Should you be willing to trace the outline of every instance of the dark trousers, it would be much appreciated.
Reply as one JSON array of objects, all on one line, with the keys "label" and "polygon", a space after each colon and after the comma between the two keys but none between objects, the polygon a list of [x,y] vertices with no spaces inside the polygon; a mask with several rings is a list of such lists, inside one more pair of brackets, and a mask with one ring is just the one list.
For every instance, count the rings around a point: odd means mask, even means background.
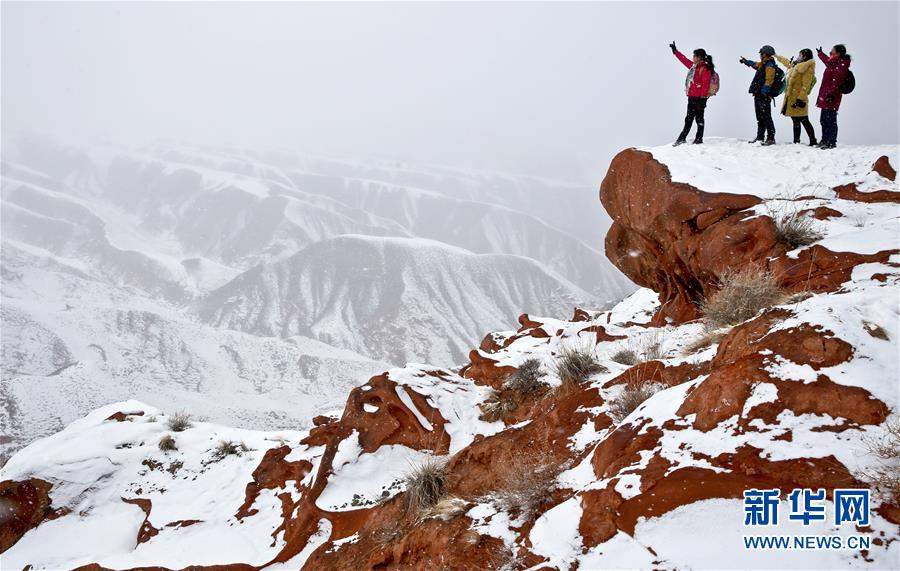
[{"label": "dark trousers", "polygon": [[821,112],[820,119],[822,130],[822,143],[831,144],[836,144],[838,132],[837,114],[837,110],[829,109],[822,109]]},{"label": "dark trousers", "polygon": [[791,117],[793,124],[793,135],[794,143],[799,143],[801,135],[801,125],[809,138],[810,143],[815,142],[816,140],[814,129],[807,115],[800,117]]},{"label": "dark trousers", "polygon": [[764,95],[758,94],[754,96],[754,101],[757,123],[757,139],[761,140],[765,138],[769,140],[774,140],[775,134],[775,129],[771,111],[772,107],[771,98]]},{"label": "dark trousers", "polygon": [[704,115],[707,102],[707,98],[701,97],[689,97],[688,99],[686,116],[684,122],[684,127],[677,140],[684,141],[689,133],[693,122],[696,121],[697,129],[695,139],[697,141],[702,141],[705,126]]}]

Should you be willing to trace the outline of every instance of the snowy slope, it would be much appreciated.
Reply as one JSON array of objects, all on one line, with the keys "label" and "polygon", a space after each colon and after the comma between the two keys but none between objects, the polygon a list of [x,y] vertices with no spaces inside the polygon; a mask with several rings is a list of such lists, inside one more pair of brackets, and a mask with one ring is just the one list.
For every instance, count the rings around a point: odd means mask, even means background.
[{"label": "snowy slope", "polygon": [[[5,146],[2,173],[3,350],[0,421],[6,436],[0,458],[36,437],[47,435],[101,404],[133,397],[169,410],[184,401],[213,420],[249,428],[304,426],[315,411],[339,405],[349,386],[385,368],[382,356],[398,364],[408,359],[458,362],[482,333],[516,316],[519,307],[572,310],[563,303],[615,300],[631,287],[600,253],[566,232],[514,207],[533,193],[552,191],[581,196],[572,185],[458,173],[438,167],[428,175],[361,163],[240,149],[210,149],[166,143],[138,150],[108,145],[74,147],[39,138],[23,138]],[[309,273],[317,306],[309,324],[276,331],[230,318],[227,329],[201,321],[195,307],[205,296],[257,267],[273,268],[301,252],[323,252],[341,235],[408,238],[427,236],[477,252],[494,253],[501,269],[482,273],[477,284],[464,280],[434,289],[419,282],[415,308],[398,305],[400,292],[365,280],[345,279],[338,291]],[[391,248],[382,253],[396,260],[367,259],[398,270],[429,266],[433,277],[440,269],[418,248]],[[349,266],[366,257],[355,248],[337,248],[331,261],[313,255],[321,271]],[[291,313],[294,301],[288,296],[256,308],[257,313]],[[472,217],[483,208],[480,223],[460,232],[459,216]],[[471,287],[479,308],[460,300],[459,290]],[[405,341],[395,348],[387,339],[404,330]],[[480,202],[452,197],[454,187],[465,197],[491,196]],[[538,264],[509,254],[539,258]],[[561,273],[586,285],[575,287]]]},{"label": "snowy slope", "polygon": [[[360,384],[350,394],[343,412],[306,433],[251,433],[201,423],[178,435],[179,452],[165,454],[154,446],[167,429],[151,407],[134,401],[107,407],[19,452],[3,470],[3,479],[40,478],[51,483],[52,506],[70,511],[29,531],[3,557],[13,568],[58,569],[94,562],[119,569],[159,563],[176,569],[196,564],[281,562],[269,568],[415,567],[596,569],[619,568],[710,569],[894,569],[900,557],[900,526],[889,520],[882,498],[874,495],[870,525],[837,527],[828,521],[807,526],[784,519],[777,529],[746,529],[740,492],[748,487],[863,487],[880,462],[868,448],[900,410],[900,320],[897,308],[900,256],[896,203],[868,203],[837,198],[829,187],[791,207],[827,207],[840,213],[815,222],[823,236],[816,244],[778,255],[799,260],[812,249],[826,246],[833,253],[882,254],[882,261],[858,263],[846,280],[815,293],[794,296],[731,329],[727,337],[706,347],[691,347],[705,332],[701,321],[650,325],[660,305],[657,293],[643,288],[606,311],[587,311],[578,320],[530,315],[520,329],[493,332],[494,346],[477,350],[470,366],[457,372],[412,363]],[[738,158],[749,172],[765,173],[779,164],[781,148],[761,151],[726,141],[704,148],[705,158],[651,149],[678,176],[708,192],[739,192],[734,172],[719,173],[711,157]],[[856,183],[861,190],[898,192],[898,183],[870,173],[873,160],[886,152],[897,165],[893,149],[852,148],[798,155],[808,172],[786,186],[821,187],[816,176],[835,176],[823,186]],[[427,458],[449,461],[448,492],[462,502],[455,513],[421,515],[403,528],[404,473]],[[557,473],[532,514],[506,507],[495,498],[502,479],[538,447],[552,451]],[[239,526],[234,516],[264,450],[281,445],[280,436],[291,450],[284,460],[310,463],[304,474],[265,487],[253,505],[259,511]],[[875,540],[870,549],[755,551],[742,549],[742,535],[863,535]],[[493,421],[485,420],[481,406],[509,390],[501,385],[509,371],[531,358],[540,360],[545,392],[521,398],[512,411]],[[555,365],[566,347],[589,347],[605,369],[564,390]],[[235,283],[271,275],[248,290],[261,297],[293,291],[290,259],[239,277]],[[635,382],[654,382],[659,390],[620,418],[611,409],[617,398]],[[334,240],[359,242],[379,256],[392,247],[412,248],[407,239],[352,237]],[[219,439],[244,440],[249,451],[214,463],[213,448]],[[484,258],[431,243],[415,243],[432,257]],[[622,364],[611,357],[623,348],[637,350],[640,364]],[[143,542],[134,541],[146,516],[159,533]],[[784,201],[771,197],[752,209],[761,216]],[[122,500],[138,497],[152,501],[149,514]],[[113,412],[146,412],[122,422],[105,421]],[[259,321],[277,329],[285,324],[262,314]],[[651,361],[642,352],[655,342],[660,349]],[[187,518],[204,520],[191,526],[169,525]],[[278,529],[287,513],[291,537]],[[184,463],[173,475],[165,471],[176,460]],[[708,173],[696,169],[696,161],[705,161]],[[261,474],[281,473],[268,464]],[[248,297],[234,293],[238,306]]]},{"label": "snowy slope", "polygon": [[348,389],[364,378],[385,369],[388,365],[305,337],[265,338],[206,326],[179,307],[92,279],[52,256],[7,240],[3,247],[2,368],[0,427],[7,438],[2,447],[2,456],[38,437],[49,435],[87,412],[112,401],[138,398],[168,411],[188,408],[198,415],[237,426],[260,428],[304,427],[317,412],[340,406]]},{"label": "snowy slope", "polygon": [[257,335],[287,336],[303,335],[394,363],[420,359],[446,366],[463,361],[469,349],[487,328],[493,329],[515,320],[522,311],[561,313],[596,299],[531,259],[505,255],[475,255],[470,252],[425,239],[380,238],[350,235],[316,243],[282,262],[255,268],[207,296],[200,305],[200,316],[208,323]]},{"label": "snowy slope", "polygon": [[[304,433],[293,431],[262,433],[197,422],[183,432],[173,432],[166,427],[169,416],[148,405],[132,400],[105,406],[68,426],[65,430],[29,446],[3,467],[4,478],[20,478],[40,474],[55,485],[51,497],[54,507],[65,508],[67,514],[32,534],[3,555],[3,568],[22,569],[35,560],[35,549],[46,552],[38,566],[47,569],[71,568],[95,562],[111,569],[158,564],[172,569],[237,560],[257,565],[267,563],[284,545],[280,501],[277,490],[262,490],[256,501],[257,512],[240,518],[237,514],[245,499],[244,489],[267,450],[298,440]],[[218,459],[214,448],[223,440],[247,447],[238,454]],[[164,434],[173,436],[178,450],[162,451],[157,446]],[[148,525],[159,532],[147,543],[137,543],[138,533]],[[291,460],[313,459],[317,451],[296,449]],[[116,412],[130,413],[123,422],[106,419]],[[126,502],[137,498],[151,502],[146,511],[140,505]]]}]

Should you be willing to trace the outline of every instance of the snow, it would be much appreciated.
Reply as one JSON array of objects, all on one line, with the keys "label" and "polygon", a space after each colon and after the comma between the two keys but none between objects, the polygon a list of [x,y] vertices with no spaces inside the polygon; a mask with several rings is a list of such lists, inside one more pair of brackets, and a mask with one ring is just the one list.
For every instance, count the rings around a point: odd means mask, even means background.
[{"label": "snow", "polygon": [[[477,435],[489,436],[503,430],[503,423],[499,421],[490,423],[479,420],[480,410],[477,406],[484,402],[491,394],[491,388],[476,385],[473,381],[455,374],[425,365],[411,364],[404,368],[390,369],[387,377],[398,384],[398,388],[407,387],[419,394],[423,395],[430,406],[439,411],[445,421],[444,428],[450,438],[449,454],[453,454],[471,444]],[[417,417],[426,428],[432,424],[418,412]],[[439,382],[434,382],[435,378],[427,373],[440,372],[443,376]],[[408,404],[404,402],[409,409],[412,400]],[[416,411],[414,406],[410,411]]]},{"label": "snow", "polygon": [[[592,189],[527,177],[461,171],[433,165],[399,168],[378,162],[165,143],[137,149],[109,144],[80,147],[36,137],[20,145],[14,138],[5,142],[2,182],[3,352],[4,397],[11,405],[0,411],[0,430],[11,439],[0,446],[0,463],[17,449],[102,405],[133,397],[168,411],[185,406],[215,421],[253,429],[305,427],[318,411],[340,406],[349,388],[392,366],[423,359],[448,366],[458,364],[486,330],[508,326],[521,311],[568,312],[575,303],[601,304],[633,289],[598,249],[586,244],[598,234],[595,214],[571,205],[596,203]],[[286,262],[309,248],[321,255],[295,283],[285,283]],[[369,280],[335,280],[359,262],[363,247],[370,248]],[[258,265],[273,279],[256,289],[244,288]],[[300,300],[316,300],[312,307],[286,311]],[[284,327],[264,332],[256,325],[280,321]],[[459,220],[479,220],[459,233]],[[302,325],[298,316],[313,316]]]},{"label": "snow", "polygon": [[898,164],[898,148],[894,145],[868,146],[842,146],[836,150],[827,152],[801,145],[780,145],[773,147],[762,147],[734,139],[709,138],[701,145],[663,146],[639,149],[651,153],[654,158],[668,167],[673,181],[690,184],[706,192],[753,195],[765,199],[790,199],[809,196],[824,198],[835,198],[832,188],[850,182],[868,182],[868,186],[884,190],[897,190],[897,183],[871,174],[872,166],[880,156],[887,155],[894,166]]},{"label": "snow", "polygon": [[[823,374],[836,384],[861,388],[896,412],[900,409],[900,345],[896,255],[888,262],[859,265],[838,293],[821,293],[783,304],[789,315],[772,328],[810,327],[848,342],[854,349],[848,362],[817,369],[765,351],[762,370],[775,381],[754,383],[743,407],[708,430],[696,428],[694,415],[678,414],[687,398],[709,378],[703,374],[657,392],[609,429],[595,429],[624,386],[606,384],[629,367],[609,360],[617,349],[661,342],[663,364],[697,363],[713,358],[715,347],[687,356],[683,350],[703,332],[701,322],[645,328],[660,302],[656,293],[642,288],[606,311],[588,310],[589,321],[575,322],[528,313],[549,339],[507,329],[493,334],[505,347],[497,353],[481,353],[502,365],[517,366],[531,357],[541,360],[547,383],[559,384],[550,366],[562,348],[594,341],[590,327],[601,324],[610,335],[629,338],[595,344],[596,357],[609,369],[587,381],[600,395],[599,405],[578,409],[588,416],[567,441],[576,463],[557,477],[562,502],[540,514],[530,529],[482,497],[466,512],[473,532],[497,538],[513,551],[524,545],[547,560],[547,568],[802,568],[893,567],[900,556],[898,540],[872,549],[869,564],[852,551],[761,552],[742,549],[743,511],[739,499],[701,500],[653,518],[640,519],[632,537],[620,531],[604,543],[587,549],[579,532],[584,490],[614,489],[626,500],[641,496],[642,475],[655,457],[669,461],[668,475],[687,466],[728,473],[710,459],[750,446],[770,461],[833,457],[858,478],[875,464],[864,443],[883,434],[883,427],[847,425],[849,419],[783,410],[771,422],[752,417],[757,406],[778,402],[779,388],[794,382],[814,385]],[[270,536],[281,523],[280,490],[263,490],[254,504],[260,512],[238,523],[234,517],[253,469],[268,448],[290,443],[289,461],[308,460],[317,472],[325,448],[296,445],[303,434],[289,431],[260,433],[200,422],[177,436],[179,451],[163,455],[154,445],[165,430],[165,415],[149,405],[131,401],[98,410],[55,436],[35,442],[12,458],[3,470],[3,478],[42,477],[53,482],[53,505],[71,505],[74,512],[31,531],[3,557],[17,568],[33,562],[36,568],[70,568],[91,561],[122,569],[152,563],[179,569],[189,564],[266,563],[285,544],[282,532]],[[752,211],[762,216],[778,208],[803,209],[829,205],[845,215],[815,223],[824,236],[817,244],[836,251],[872,253],[898,248],[897,205],[857,203],[834,198],[831,186],[857,181],[865,191],[897,189],[895,184],[867,173],[876,157],[887,153],[896,164],[896,148],[846,146],[830,153],[798,147],[763,148],[718,139],[705,146],[649,149],[670,167],[673,178],[712,192],[754,193],[767,200]],[[339,443],[317,507],[325,511],[347,511],[366,507],[403,491],[403,477],[412,467],[432,459],[443,461],[476,441],[505,431],[534,429],[528,419],[511,426],[479,420],[480,406],[493,392],[450,370],[415,363],[386,371],[400,401],[425,432],[436,433],[441,420],[450,440],[448,457],[392,444],[364,453],[356,430]],[[41,291],[40,299],[62,299],[35,269],[4,306],[4,322],[12,324],[17,336],[51,346],[58,337],[69,352],[30,356],[22,363],[40,370],[72,399],[79,399],[79,384],[65,382],[70,375],[84,383],[102,362],[132,364],[122,352],[103,357],[78,345],[80,312],[35,309],[27,304],[28,291]],[[491,258],[411,237],[358,235],[324,240],[365,246],[378,254],[358,267],[372,273],[391,249],[403,249],[424,265],[442,256],[482,259]],[[661,438],[610,476],[597,480],[592,463],[605,437],[622,427]],[[42,256],[43,264],[69,276],[92,271],[91,263],[17,240],[16,256]],[[231,290],[218,306],[224,308],[247,293],[287,292],[279,304],[292,303],[287,257],[271,264],[265,288]],[[287,336],[277,341],[345,362],[365,363],[365,357],[301,336]],[[359,306],[341,304],[320,317],[321,331],[336,331],[345,316],[386,298],[364,289]],[[153,499],[150,522],[161,530],[149,543],[133,545],[144,512],[119,498],[139,496]],[[300,568],[332,535],[332,524],[324,517],[308,546],[292,560],[274,568]],[[290,378],[252,382],[254,390],[295,405]],[[250,451],[213,462],[213,448],[220,438],[246,442]],[[805,528],[786,521],[778,530],[785,534],[856,533],[851,529]],[[228,331],[241,360],[259,335]],[[168,304],[164,320],[141,322],[139,329],[167,328],[172,321],[187,329]],[[157,298],[135,296],[144,313],[129,318],[139,322],[148,313],[163,314]],[[149,457],[170,466],[176,458],[184,462],[176,476],[140,464]],[[147,414],[123,423],[103,421],[114,410],[145,410]],[[897,527],[874,515],[873,531],[896,539]],[[244,381],[229,379],[223,389],[250,400]],[[413,298],[411,315],[432,310],[425,296]],[[418,334],[429,326],[411,320],[411,344],[429,338]],[[398,285],[424,284],[412,272],[399,272]],[[331,543],[332,552],[358,541],[355,533]],[[207,546],[190,555],[177,548],[187,541]],[[222,357],[211,346],[199,352],[211,364]],[[203,523],[185,527],[165,527],[181,519],[203,519]],[[291,352],[276,353],[273,363],[293,363]],[[368,179],[365,192],[389,192]],[[472,293],[462,288],[449,295],[457,302]],[[378,406],[364,404],[366,415],[385,414]],[[721,170],[709,168],[710,157],[721,155]],[[472,311],[489,311],[486,300],[471,304]],[[263,305],[233,314],[245,320]],[[429,408],[414,403],[410,391],[422,396]],[[126,294],[120,293],[105,303],[114,308]],[[429,279],[428,287],[445,287],[449,282]],[[308,273],[301,283],[315,287]],[[883,328],[888,339],[872,334]],[[50,555],[45,545],[60,545]],[[173,362],[197,364],[196,358]]]},{"label": "snow", "polygon": [[432,424],[422,414],[418,409],[403,386],[397,385],[395,388],[396,393],[402,402],[415,416],[422,427],[429,431],[434,431]]},{"label": "snow", "polygon": [[[777,527],[764,529],[744,527],[743,500],[716,499],[701,501],[680,507],[660,517],[638,522],[634,536],[637,541],[651,548],[663,562],[662,567],[672,568],[721,569],[839,569],[864,567],[865,563],[857,550],[776,550],[744,549],[742,536],[760,535],[838,535],[845,537],[859,534],[853,526],[835,527],[827,522],[813,522],[808,526],[784,516],[790,512],[790,503],[782,500],[779,510],[782,516]],[[897,561],[900,556],[900,547],[895,540],[883,562]],[[892,525],[873,513],[873,530],[891,529]],[[832,513],[833,506],[827,501],[826,513]]]},{"label": "snow", "polygon": [[[351,458],[347,449],[338,449],[341,456],[339,465],[335,456],[334,474],[330,475],[325,489],[316,501],[316,505],[323,510],[334,511],[342,511],[358,509],[365,506],[370,506],[403,490],[402,480],[412,467],[420,464],[430,458],[430,454],[398,445],[387,445],[379,447],[374,453],[360,453],[361,449],[353,448],[357,453]],[[356,441],[353,436],[341,442],[341,446],[348,441]]]},{"label": "snow", "polygon": [[[303,437],[305,433],[290,431],[267,433],[230,428],[197,421],[184,432],[171,433],[166,426],[167,417],[155,408],[134,400],[102,407],[51,436],[32,443],[10,459],[2,470],[2,479],[21,480],[36,476],[53,484],[50,494],[53,508],[68,508],[70,513],[32,530],[3,555],[4,567],[22,568],[30,564],[35,569],[71,568],[93,562],[113,568],[160,565],[172,568],[240,562],[261,565],[276,555],[285,542],[279,533],[273,542],[271,534],[282,524],[281,503],[274,490],[263,490],[254,505],[259,512],[240,521],[234,516],[244,501],[244,486],[252,480],[252,473],[268,449]],[[153,502],[148,522],[161,531],[149,542],[137,545],[136,537],[146,514],[137,506],[123,502],[123,498],[144,498]],[[212,452],[221,440],[245,443],[247,450],[218,460]],[[164,434],[173,434],[178,450],[163,453],[156,445]],[[123,422],[104,420],[119,410],[127,413],[144,412]],[[169,526],[184,520],[201,520],[190,526]]]},{"label": "snow", "polygon": [[573,497],[552,508],[540,516],[536,521],[529,535],[533,552],[549,558],[549,565],[562,569],[566,568],[581,550],[582,542],[578,529],[582,513],[582,509],[579,498]]}]

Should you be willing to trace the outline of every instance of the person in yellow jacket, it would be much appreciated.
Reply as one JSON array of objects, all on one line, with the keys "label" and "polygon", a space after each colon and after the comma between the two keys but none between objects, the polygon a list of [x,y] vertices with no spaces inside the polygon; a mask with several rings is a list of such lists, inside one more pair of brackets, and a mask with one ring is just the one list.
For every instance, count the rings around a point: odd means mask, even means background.
[{"label": "person in yellow jacket", "polygon": [[800,143],[801,125],[810,139],[809,146],[816,146],[817,142],[814,129],[808,117],[809,107],[808,97],[816,82],[815,67],[812,50],[807,48],[800,51],[796,58],[789,59],[779,55],[774,56],[778,61],[788,69],[781,113],[791,118],[793,123],[793,140],[795,144]]}]

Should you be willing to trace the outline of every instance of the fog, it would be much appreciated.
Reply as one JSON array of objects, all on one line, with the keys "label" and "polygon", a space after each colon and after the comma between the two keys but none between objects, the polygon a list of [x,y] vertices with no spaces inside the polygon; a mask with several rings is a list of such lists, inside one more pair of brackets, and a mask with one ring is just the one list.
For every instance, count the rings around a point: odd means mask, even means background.
[{"label": "fog", "polygon": [[[898,141],[898,3],[756,3],[410,4],[68,3],[64,4],[4,3],[2,9],[3,135],[25,130],[44,132],[79,141],[105,139],[139,145],[160,138],[261,148],[283,148],[342,155],[391,157],[538,174],[594,184],[602,178],[607,161],[620,147],[671,142],[680,128],[684,111],[684,70],[666,46],[674,39],[684,53],[701,46],[715,57],[723,88],[707,109],[707,136],[753,137],[755,130],[752,102],[746,91],[753,72],[738,63],[739,56],[754,57],[761,44],[772,44],[782,55],[843,41],[853,56],[857,87],[840,111],[841,143],[890,143]],[[790,138],[790,122],[781,116],[775,121],[781,143]],[[818,112],[811,113],[818,130]]]}]

